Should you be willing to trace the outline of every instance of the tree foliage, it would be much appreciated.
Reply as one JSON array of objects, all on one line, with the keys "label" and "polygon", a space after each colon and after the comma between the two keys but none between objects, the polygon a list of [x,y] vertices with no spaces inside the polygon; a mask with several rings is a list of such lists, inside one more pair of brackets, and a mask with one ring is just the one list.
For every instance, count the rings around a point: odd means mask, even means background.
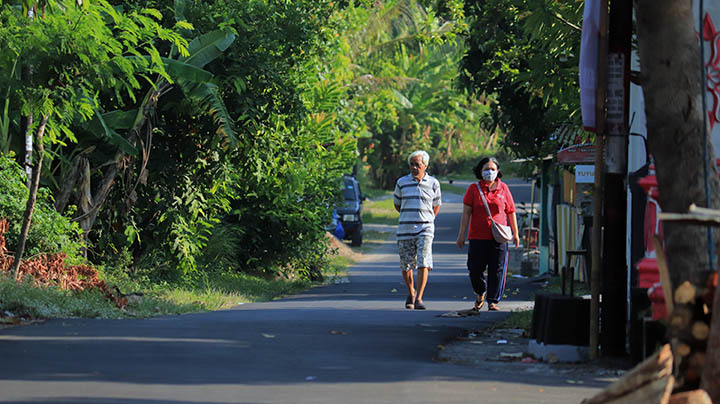
[{"label": "tree foliage", "polygon": [[[149,275],[157,279],[194,281],[224,262],[222,270],[309,274],[324,258],[323,227],[338,196],[341,175],[365,166],[379,185],[389,186],[403,172],[406,154],[417,148],[428,149],[439,172],[491,145],[498,133],[482,129],[491,111],[491,97],[471,95],[457,88],[458,68],[465,44],[458,36],[464,29],[463,3],[403,0],[380,2],[362,1],[337,4],[329,0],[281,2],[272,1],[102,0],[87,2],[55,1],[0,5],[0,43],[7,51],[0,54],[0,69],[12,73],[0,78],[0,94],[8,94],[0,121],[1,149],[21,149],[23,115],[49,116],[45,158],[48,168],[43,175],[44,193],[54,195],[56,210],[73,218],[83,232],[90,261],[112,261],[117,254],[129,255],[135,267],[152,268]],[[26,18],[31,9],[37,18]]]},{"label": "tree foliage", "polygon": [[498,127],[506,134],[502,144],[518,157],[542,157],[557,149],[557,144],[551,134],[560,126],[567,123],[579,124],[578,66],[582,15],[584,2],[577,0],[554,1],[550,0],[500,0],[474,1],[468,0],[465,4],[468,26],[467,51],[463,59],[462,67],[466,73],[462,78],[463,85],[475,93],[484,94],[492,100],[492,119],[487,122],[490,129]]},{"label": "tree foliage", "polygon": [[474,154],[485,148],[492,133],[483,130],[480,123],[490,111],[486,102],[457,89],[458,67],[464,48],[457,35],[464,27],[462,9],[457,2],[449,2],[443,12],[411,0],[351,4],[338,16],[347,24],[346,41],[342,48],[351,75],[349,85],[353,95],[347,108],[354,113],[352,123],[360,132],[360,151],[373,179],[380,187],[391,188],[397,178],[408,170],[404,163],[411,150],[426,149],[431,155],[431,171],[442,174],[455,161]]}]

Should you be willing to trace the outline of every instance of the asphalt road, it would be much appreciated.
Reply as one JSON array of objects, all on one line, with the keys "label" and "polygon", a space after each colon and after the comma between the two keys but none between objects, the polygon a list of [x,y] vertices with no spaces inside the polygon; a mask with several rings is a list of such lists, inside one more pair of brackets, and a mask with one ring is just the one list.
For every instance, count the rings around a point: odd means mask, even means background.
[{"label": "asphalt road", "polygon": [[349,282],[314,288],[302,294],[267,303],[248,304],[217,312],[140,320],[52,320],[43,324],[0,330],[0,402],[31,403],[126,403],[130,404],[189,403],[523,403],[578,402],[598,391],[604,383],[588,381],[583,385],[570,385],[555,375],[495,372],[435,361],[438,346],[470,329],[481,329],[506,316],[510,310],[528,306],[524,292],[501,303],[501,311],[464,318],[437,317],[441,313],[470,307],[473,298],[465,266],[465,253],[454,245],[461,206],[459,196],[447,195],[436,224],[435,264],[425,296],[426,311],[404,309],[405,294],[399,271],[394,240],[381,245],[350,270]]}]

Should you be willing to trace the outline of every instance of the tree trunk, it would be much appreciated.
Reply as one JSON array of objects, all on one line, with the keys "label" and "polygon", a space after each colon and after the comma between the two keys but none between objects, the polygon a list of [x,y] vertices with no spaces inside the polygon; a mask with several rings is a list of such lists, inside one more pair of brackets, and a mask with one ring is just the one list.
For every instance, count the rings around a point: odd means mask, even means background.
[{"label": "tree trunk", "polygon": [[113,164],[111,164],[104,176],[102,181],[96,190],[92,200],[92,204],[91,208],[87,213],[87,217],[81,221],[80,225],[86,238],[88,235],[98,215],[100,207],[103,205],[113,186],[118,172],[118,161],[120,157],[118,154]]},{"label": "tree trunk", "polygon": [[56,211],[62,214],[70,200],[73,189],[74,189],[78,179],[80,167],[83,159],[87,160],[84,156],[80,155],[74,158],[70,169],[63,177],[61,187],[56,197],[55,207]]},{"label": "tree trunk", "polygon": [[17,278],[18,272],[24,251],[34,208],[37,197],[38,188],[44,153],[43,138],[49,116],[45,114],[38,128],[36,141],[38,154],[37,155],[37,162],[36,166],[32,172],[32,180],[30,183],[29,195],[23,219],[23,222],[18,242],[12,270],[13,274]]},{"label": "tree trunk", "polygon": [[[703,125],[701,70],[698,41],[692,16],[692,0],[637,0],[638,39],[642,79],[647,119],[648,147],[654,158],[660,193],[660,204],[664,212],[686,212],[691,203],[706,207],[706,195],[704,183],[704,171],[703,148],[707,148],[707,162],[709,170],[711,207],[720,207],[718,196],[720,189],[712,144]],[[664,223],[664,238],[673,285],[678,286],[687,279],[696,285],[703,285],[710,270],[716,266],[708,264],[707,227],[694,225]]]},{"label": "tree trunk", "polygon": [[[668,212],[687,212],[689,205],[707,206],[704,167],[708,165],[710,208],[720,207],[719,193],[720,187],[712,144],[703,123],[703,95],[699,43],[693,19],[692,0],[636,0],[636,8],[638,41],[647,121],[648,147],[654,158],[662,211]],[[665,246],[673,289],[687,281],[698,287],[703,287],[708,275],[716,266],[708,261],[708,248],[707,227],[667,222],[663,225]],[[671,326],[670,331],[675,342],[682,343],[680,335],[687,334],[689,325]],[[682,367],[694,366],[688,359],[693,355],[679,355],[676,351],[676,360]],[[706,361],[706,365],[712,368],[711,374],[716,374],[720,362]],[[675,311],[690,310],[690,304],[677,304]],[[701,373],[696,365],[693,372]],[[712,398],[720,402],[718,395]],[[715,241],[715,252],[719,244]]]},{"label": "tree trunk", "polygon": [[32,177],[32,164],[33,142],[32,126],[33,124],[33,117],[32,113],[27,116],[26,122],[25,133],[25,168],[27,180],[27,187],[31,189]]}]

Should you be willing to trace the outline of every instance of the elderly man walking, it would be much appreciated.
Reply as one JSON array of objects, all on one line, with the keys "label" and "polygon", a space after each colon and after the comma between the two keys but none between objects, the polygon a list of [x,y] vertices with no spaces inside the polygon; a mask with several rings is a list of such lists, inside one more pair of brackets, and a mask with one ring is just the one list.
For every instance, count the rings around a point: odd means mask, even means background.
[{"label": "elderly man walking", "polygon": [[[398,179],[394,191],[394,203],[396,210],[400,213],[397,231],[397,239],[402,275],[408,289],[408,294],[405,304],[406,309],[426,309],[422,299],[429,272],[433,268],[432,251],[432,243],[434,235],[434,221],[441,204],[441,194],[440,183],[426,172],[429,161],[429,154],[424,151],[415,151],[407,158],[411,173]],[[417,289],[416,291],[412,273],[417,267]]]}]

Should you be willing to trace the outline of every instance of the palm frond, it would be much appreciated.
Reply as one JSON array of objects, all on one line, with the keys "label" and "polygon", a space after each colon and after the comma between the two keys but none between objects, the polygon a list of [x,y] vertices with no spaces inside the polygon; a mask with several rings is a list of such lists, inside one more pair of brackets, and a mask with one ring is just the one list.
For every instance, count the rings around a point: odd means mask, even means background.
[{"label": "palm frond", "polygon": [[216,133],[222,136],[229,141],[231,146],[235,146],[238,140],[234,120],[231,116],[224,102],[219,94],[218,86],[209,82],[204,83],[180,83],[180,85],[187,96],[194,101],[204,110],[212,116],[214,124],[218,127]]}]

